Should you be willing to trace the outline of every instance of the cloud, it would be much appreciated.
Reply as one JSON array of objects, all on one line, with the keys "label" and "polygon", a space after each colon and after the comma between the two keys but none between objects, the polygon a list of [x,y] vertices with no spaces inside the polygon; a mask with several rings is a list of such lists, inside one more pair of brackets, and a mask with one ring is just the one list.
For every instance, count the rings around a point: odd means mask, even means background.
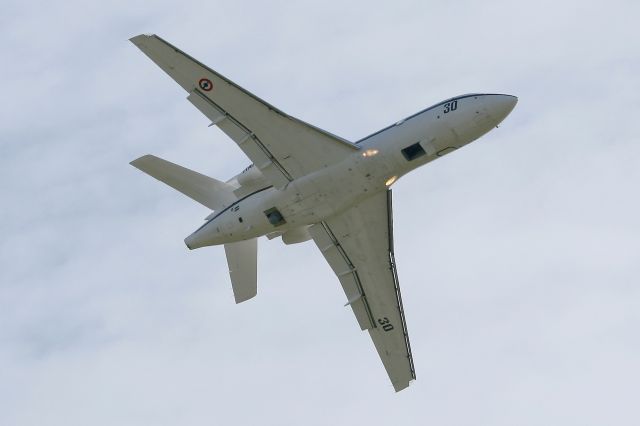
[{"label": "cloud", "polygon": [[[440,3],[428,2],[372,3],[200,2],[146,4],[142,2],[68,3],[63,6],[44,3],[8,3],[1,19],[3,67],[0,112],[0,261],[0,424],[22,425],[227,423],[246,424],[470,424],[637,424],[635,386],[638,381],[639,271],[638,133],[639,39],[632,34],[639,8],[634,2]],[[234,305],[222,248],[188,251],[181,242],[209,212],[128,166],[128,161],[151,152],[218,178],[228,178],[249,164],[238,148],[184,100],[185,94],[126,39],[141,32],[155,32],[283,110],[353,141],[442,99],[466,92],[506,92],[519,96],[519,105],[501,126],[470,146],[402,178],[394,187],[396,254],[418,379],[409,389],[395,395],[366,333],[359,331],[338,282],[312,243],[284,247],[279,241],[260,241],[259,297],[245,305]]]}]

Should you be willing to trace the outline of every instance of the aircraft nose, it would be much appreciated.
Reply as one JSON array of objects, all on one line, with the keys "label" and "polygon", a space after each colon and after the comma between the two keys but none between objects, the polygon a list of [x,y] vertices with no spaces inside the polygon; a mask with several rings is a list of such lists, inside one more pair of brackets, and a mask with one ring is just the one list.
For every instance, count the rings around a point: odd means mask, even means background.
[{"label": "aircraft nose", "polygon": [[487,101],[488,110],[490,111],[490,115],[498,122],[496,124],[500,123],[514,108],[518,101],[518,99],[516,96],[500,94],[494,95],[489,95]]}]

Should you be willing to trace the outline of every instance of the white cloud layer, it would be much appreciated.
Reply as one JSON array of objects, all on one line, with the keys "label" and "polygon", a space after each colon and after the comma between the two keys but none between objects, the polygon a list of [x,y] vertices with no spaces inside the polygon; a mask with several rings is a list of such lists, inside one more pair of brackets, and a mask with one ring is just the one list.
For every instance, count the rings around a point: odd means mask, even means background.
[{"label": "white cloud layer", "polygon": [[[0,130],[0,425],[350,424],[637,425],[640,372],[640,139],[640,66],[639,3],[630,1],[446,2],[159,2],[123,1],[90,3],[71,0],[62,3],[5,1],[0,19],[1,87]],[[367,334],[359,331],[339,284],[312,242],[288,247],[277,241],[260,240],[259,297],[243,305],[234,304],[222,248],[216,247],[189,252],[181,240],[201,223],[208,211],[127,165],[135,157],[150,152],[219,178],[228,178],[249,164],[239,149],[184,100],[185,93],[126,39],[145,31],[158,34],[285,111],[353,141],[444,98],[468,92],[497,92],[518,95],[520,104],[501,126],[470,146],[407,176],[394,186],[396,253],[418,379],[409,389],[395,395]]]}]

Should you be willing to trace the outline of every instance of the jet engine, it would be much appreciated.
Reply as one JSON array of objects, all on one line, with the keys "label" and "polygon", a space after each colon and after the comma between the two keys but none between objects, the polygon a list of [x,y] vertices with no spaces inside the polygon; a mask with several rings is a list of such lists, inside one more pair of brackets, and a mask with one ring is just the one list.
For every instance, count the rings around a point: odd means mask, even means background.
[{"label": "jet engine", "polygon": [[292,229],[282,234],[282,241],[287,245],[295,244],[310,240],[312,238],[308,230],[310,226],[304,226]]},{"label": "jet engine", "polygon": [[253,186],[265,182],[264,176],[256,166],[252,164],[235,177],[238,183],[242,186]]},{"label": "jet engine", "polygon": [[261,172],[255,165],[251,164],[240,173],[227,181],[226,183],[235,188],[234,193],[238,198],[247,195],[256,190],[269,185],[269,183]]},{"label": "jet engine", "polygon": [[246,188],[252,188],[264,186],[267,182],[264,176],[261,172],[255,165],[251,164],[240,173],[227,181],[227,183],[237,188],[241,187]]}]

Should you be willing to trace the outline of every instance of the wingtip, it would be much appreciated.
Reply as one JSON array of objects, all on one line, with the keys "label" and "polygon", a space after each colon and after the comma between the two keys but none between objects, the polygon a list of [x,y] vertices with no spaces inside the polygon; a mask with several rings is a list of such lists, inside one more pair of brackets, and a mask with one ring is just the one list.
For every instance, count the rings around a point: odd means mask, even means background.
[{"label": "wingtip", "polygon": [[148,38],[157,37],[156,34],[150,33],[143,33],[145,34],[140,34],[129,38],[129,42],[130,40],[134,45],[139,46],[140,42]]},{"label": "wingtip", "polygon": [[257,294],[257,292],[250,295],[239,295],[237,296],[234,294],[235,303],[238,304],[245,302],[254,298]]},{"label": "wingtip", "polygon": [[153,157],[154,156],[150,154],[146,154],[133,160],[129,162],[129,164],[137,168],[140,163],[149,158]]},{"label": "wingtip", "polygon": [[406,382],[392,382],[393,388],[394,386],[395,393],[401,392],[403,390],[409,387],[414,380],[410,380]]}]

